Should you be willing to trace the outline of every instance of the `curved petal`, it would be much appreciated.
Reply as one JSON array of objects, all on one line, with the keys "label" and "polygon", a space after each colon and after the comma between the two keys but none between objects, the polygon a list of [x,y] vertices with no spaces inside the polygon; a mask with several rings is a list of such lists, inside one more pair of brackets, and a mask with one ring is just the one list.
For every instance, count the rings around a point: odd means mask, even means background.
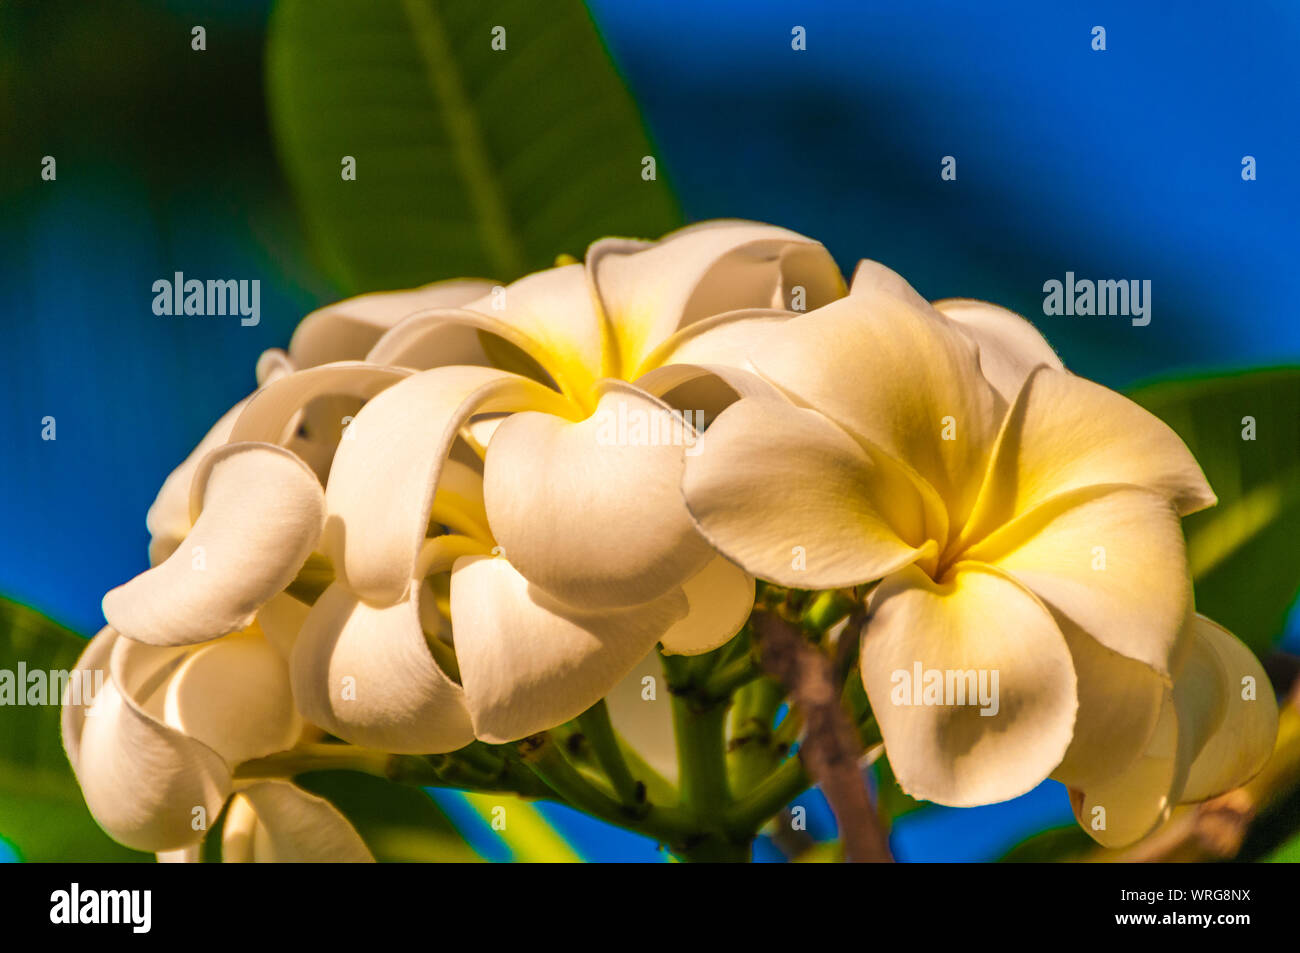
[{"label": "curved petal", "polygon": [[75,664],[74,671],[80,673],[75,683],[70,679],[64,689],[61,701],[61,734],[66,754],[75,772],[78,761],[81,737],[86,714],[109,671],[109,665],[113,646],[119,636],[112,628],[105,626],[87,644]]},{"label": "curved petal", "polygon": [[443,463],[461,427],[475,413],[505,410],[542,409],[562,415],[573,411],[561,395],[525,378],[495,369],[472,367],[446,367],[418,373],[379,394],[361,409],[337,451],[325,495],[329,515],[321,542],[341,578],[367,601],[393,605],[406,593],[427,530]]},{"label": "curved petal", "polygon": [[1180,520],[1166,499],[1156,493],[1129,485],[1089,487],[1059,496],[1025,514],[966,552],[962,558],[991,563],[1006,571],[1058,613],[1065,616],[1106,647],[1168,676],[1173,652],[1191,605],[1192,589]]},{"label": "curved petal", "polygon": [[753,608],[755,599],[755,579],[722,556],[715,556],[699,572],[684,583],[682,589],[689,606],[688,614],[673,625],[660,639],[665,654],[696,655],[711,651],[729,642],[744,626]]},{"label": "curved petal", "polygon": [[214,750],[172,728],[146,712],[143,703],[132,696],[147,686],[124,667],[121,649],[128,641],[114,638],[111,664],[112,676],[101,688],[84,720],[74,768],[86,802],[97,822],[117,841],[141,851],[169,851],[201,841],[207,824],[215,820],[231,788],[230,768]]},{"label": "curved petal", "polygon": [[1051,776],[1071,788],[1092,790],[1110,782],[1136,764],[1145,754],[1156,730],[1169,682],[1146,665],[1106,648],[1060,612],[1054,612],[1054,617],[1066,640],[1076,674],[1079,707],[1070,748]]},{"label": "curved petal", "polygon": [[697,439],[691,423],[630,385],[609,381],[593,415],[577,423],[540,413],[516,414],[498,426],[485,460],[484,494],[491,531],[516,569],[555,598],[582,608],[604,608],[642,604],[680,586],[712,557],[712,551],[697,534],[682,502],[680,489],[686,446]]},{"label": "curved petal", "polygon": [[[1255,654],[1230,633],[1206,617],[1197,615],[1189,628],[1197,651],[1203,653],[1211,663],[1217,676],[1217,698],[1221,712],[1214,727],[1192,761],[1181,799],[1185,801],[1204,800],[1246,783],[1263,767],[1273,750],[1278,724],[1278,710],[1270,682]],[[1183,708],[1179,708],[1180,721],[1188,716]],[[1193,703],[1204,703],[1206,699],[1192,699]]]},{"label": "curved petal", "polygon": [[411,587],[412,597],[393,606],[375,607],[361,601],[345,587],[336,583],[326,590],[313,607],[295,645],[291,661],[293,693],[301,712],[309,721],[354,744],[400,753],[435,753],[456,750],[474,739],[463,690],[441,669],[433,657],[420,624],[417,587]]},{"label": "curved petal", "polygon": [[871,455],[845,432],[817,412],[772,399],[744,399],[725,410],[707,430],[687,462],[682,486],[688,509],[706,540],[749,572],[782,585],[805,589],[829,589],[874,580],[935,551],[934,543],[925,543],[925,508],[920,491],[883,459]]},{"label": "curved petal", "polygon": [[102,603],[108,623],[128,638],[156,645],[178,645],[204,641],[248,627],[258,609],[295,579],[321,534],[324,500],[317,478],[295,455],[281,448],[262,443],[242,443],[223,446],[208,456],[195,480],[194,501],[201,501],[201,511],[184,545],[164,562],[108,593]]},{"label": "curved petal", "polygon": [[679,590],[644,605],[616,611],[583,611],[561,604],[532,585],[503,558],[469,556],[457,560],[452,573],[451,606],[456,652],[475,735],[483,741],[504,744],[571,720],[605,696],[651,649],[673,623],[687,614],[687,601]]},{"label": "curved petal", "polygon": [[310,610],[309,605],[285,593],[280,593],[267,602],[256,614],[256,624],[268,641],[285,660],[289,659],[293,646]]},{"label": "curved petal", "polygon": [[[465,309],[491,316],[499,323],[522,334],[524,340],[515,340],[518,335],[501,335],[527,352],[568,392],[585,389],[609,370],[604,328],[583,265],[571,264],[531,274],[465,305]],[[540,349],[527,347],[527,342],[536,342]]]},{"label": "curved petal", "polygon": [[1142,758],[1111,781],[1072,792],[1072,801],[1081,826],[1098,842],[1111,847],[1123,846],[1144,837],[1167,819],[1175,803],[1204,800],[1246,782],[1271,755],[1277,727],[1277,709],[1267,677],[1253,654],[1229,633],[1203,616],[1195,616],[1187,622],[1186,649],[1180,654],[1172,689],[1166,689],[1159,722]]},{"label": "curved petal", "polygon": [[279,379],[265,386],[250,398],[231,429],[229,442],[252,441],[268,443],[281,443],[289,436],[288,431],[301,411],[313,402],[326,397],[346,397],[367,400],[409,376],[411,372],[400,368],[377,366],[360,362],[343,362],[312,367]]},{"label": "curved petal", "polygon": [[233,634],[191,651],[166,684],[164,706],[166,723],[217,752],[231,765],[291,748],[304,727],[292,701],[287,663],[265,638],[251,632]]},{"label": "curved petal", "polygon": [[967,299],[945,299],[933,303],[933,307],[946,317],[958,323],[972,335],[979,346],[981,368],[985,376],[1008,404],[1014,401],[1030,371],[1040,365],[1064,371],[1061,360],[1042,335],[1030,322],[1014,312],[986,302]]},{"label": "curved petal", "polygon": [[613,726],[618,733],[637,753],[643,760],[670,784],[678,783],[678,764],[671,698],[661,660],[657,651],[651,651],[607,693],[605,700]]},{"label": "curved petal", "polygon": [[1144,837],[1167,819],[1174,804],[1173,791],[1181,785],[1177,755],[1179,730],[1171,690],[1165,689],[1158,721],[1143,755],[1122,772],[1108,781],[1082,790],[1070,789],[1071,803],[1078,823],[1095,840],[1105,847],[1122,847]]},{"label": "curved petal", "polygon": [[1031,372],[1003,424],[966,537],[971,541],[1056,495],[1090,485],[1124,483],[1144,487],[1170,499],[1180,517],[1214,504],[1215,498],[1196,460],[1174,431],[1132,401],[1097,384],[1062,371],[1040,367]]},{"label": "curved petal", "polygon": [[[860,662],[863,683],[880,726],[892,767],[903,790],[914,797],[952,806],[971,806],[1009,799],[1033,789],[1060,763],[1070,744],[1078,706],[1076,679],[1067,644],[1050,614],[1033,596],[1007,577],[979,564],[962,563],[953,569],[950,581],[939,585],[914,566],[885,578],[872,596],[870,619],[864,630]],[[941,694],[926,694],[938,678]],[[974,701],[965,692],[984,690]]]},{"label": "curved petal", "polygon": [[[762,224],[737,220],[711,222],[705,227],[693,226],[667,235],[655,244],[610,238],[595,242],[587,250],[586,268],[617,342],[620,376],[632,378],[645,370],[645,357],[674,332],[711,315],[745,308],[814,309],[844,294],[844,283],[837,266],[823,245],[789,230]],[[803,289],[802,301],[795,293],[796,287]]]},{"label": "curved petal", "polygon": [[168,475],[146,515],[146,525],[151,537],[149,552],[151,566],[156,566],[173,553],[192,528],[191,499],[194,478],[200,463],[207,455],[218,447],[229,442],[234,426],[253,395],[249,396],[230,409],[218,420],[184,461]]},{"label": "curved petal", "polygon": [[346,817],[327,801],[286,781],[268,780],[257,782],[242,790],[232,799],[223,833],[223,862],[292,863],[374,863],[374,857]]},{"label": "curved petal", "polygon": [[975,497],[995,437],[1000,400],[980,371],[978,349],[969,336],[927,306],[923,308],[893,294],[855,294],[812,313],[788,321],[764,335],[749,356],[758,371],[801,403],[816,409],[916,470],[945,499],[953,527],[962,525]]},{"label": "curved petal", "polygon": [[487,293],[494,282],[478,279],[458,279],[433,283],[416,289],[366,294],[331,304],[307,315],[298,326],[290,342],[289,353],[297,367],[304,368],[337,361],[362,359],[386,331],[414,312],[436,308],[456,308]]},{"label": "curved petal", "polygon": [[687,326],[666,339],[646,357],[638,376],[655,368],[673,364],[721,365],[749,368],[748,352],[766,331],[791,318],[791,312],[766,309],[744,309],[707,317]]}]

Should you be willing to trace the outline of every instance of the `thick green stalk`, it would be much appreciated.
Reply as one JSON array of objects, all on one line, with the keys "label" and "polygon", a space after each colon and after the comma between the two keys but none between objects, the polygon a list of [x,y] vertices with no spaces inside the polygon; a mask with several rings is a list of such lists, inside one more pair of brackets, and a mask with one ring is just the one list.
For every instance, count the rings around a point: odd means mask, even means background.
[{"label": "thick green stalk", "polygon": [[597,761],[625,806],[635,808],[645,803],[646,786],[633,776],[624,757],[610,719],[606,703],[602,700],[578,717],[577,724],[591,746]]}]

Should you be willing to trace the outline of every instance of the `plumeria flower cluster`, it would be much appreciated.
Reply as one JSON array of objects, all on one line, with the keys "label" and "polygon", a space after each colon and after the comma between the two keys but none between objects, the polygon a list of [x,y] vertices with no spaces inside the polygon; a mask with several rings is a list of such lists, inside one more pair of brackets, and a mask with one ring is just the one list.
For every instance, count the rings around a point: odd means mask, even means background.
[{"label": "plumeria flower cluster", "polygon": [[[1180,801],[1200,800],[1244,782],[1271,751],[1277,709],[1258,661],[1226,631],[1195,613],[1179,518],[1215,502],[1196,462],[1170,429],[1121,396],[1069,373],[1031,324],[1006,310],[969,300],[928,303],[888,268],[863,261],[849,288],[823,245],[773,225],[717,220],[649,242],[604,238],[576,259],[505,285],[467,279],[349,299],[308,315],[285,350],[262,355],[256,391],[229,411],[165,483],[148,515],[151,568],[104,597],[106,625],[78,664],[110,673],[90,705],[65,699],[64,743],[93,815],[119,841],[167,859],[196,859],[209,822],[223,812],[222,856],[238,860],[371,860],[369,849],[338,810],[271,769],[276,757],[331,738],[378,753],[428,755],[519,741],[560,726],[625,691],[664,655],[699,656],[732,642],[754,611],[756,578],[786,589],[869,593],[859,655],[862,683],[900,785],[916,797],[958,806],[1006,800],[1053,776],[1070,787],[1081,824],[1106,845],[1144,836]],[[993,717],[973,706],[897,704],[891,675],[918,662],[928,669],[999,671],[1003,698]]]}]

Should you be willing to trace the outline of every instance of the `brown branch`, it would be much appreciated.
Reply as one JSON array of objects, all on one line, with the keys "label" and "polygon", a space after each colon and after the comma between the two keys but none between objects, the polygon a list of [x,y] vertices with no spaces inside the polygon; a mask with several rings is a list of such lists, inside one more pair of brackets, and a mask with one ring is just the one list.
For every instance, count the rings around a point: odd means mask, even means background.
[{"label": "brown branch", "polygon": [[753,619],[764,669],[785,686],[793,705],[798,707],[804,718],[805,736],[798,753],[807,772],[820,787],[836,818],[848,862],[892,862],[886,837],[878,822],[858,762],[861,746],[857,734],[839,701],[832,663],[823,654],[806,643],[797,627],[772,612],[759,612]]}]

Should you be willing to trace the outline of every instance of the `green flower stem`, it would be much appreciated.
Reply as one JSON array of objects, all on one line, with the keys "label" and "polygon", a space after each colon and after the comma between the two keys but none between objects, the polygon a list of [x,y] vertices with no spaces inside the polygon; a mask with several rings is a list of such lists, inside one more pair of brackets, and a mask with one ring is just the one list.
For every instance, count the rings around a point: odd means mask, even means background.
[{"label": "green flower stem", "polygon": [[573,807],[613,824],[650,836],[676,849],[698,836],[693,819],[677,809],[644,804],[631,808],[619,802],[611,792],[584,776],[569,762],[562,749],[548,734],[532,736],[518,743],[518,751],[521,761],[563,801]]},{"label": "green flower stem", "polygon": [[733,795],[740,796],[750,792],[760,780],[772,772],[789,750],[777,743],[772,726],[775,714],[784,697],[784,690],[778,682],[766,675],[749,683],[736,695],[730,717],[731,728],[727,754],[727,768]]},{"label": "green flower stem", "polygon": [[634,778],[620,748],[605,702],[601,700],[577,718],[577,724],[594,752],[597,762],[625,806],[635,807],[644,803],[646,798],[646,785]]},{"label": "green flower stem", "polygon": [[800,759],[796,756],[786,759],[771,773],[725,811],[722,818],[724,829],[735,836],[753,835],[776,814],[810,786],[811,781]]},{"label": "green flower stem", "polygon": [[747,653],[720,666],[712,671],[699,687],[697,694],[704,700],[724,702],[738,690],[759,676],[763,672],[756,659]]},{"label": "green flower stem", "polygon": [[418,756],[399,756],[380,751],[344,744],[319,743],[300,746],[291,750],[244,762],[236,768],[235,778],[239,780],[287,777],[312,771],[333,770],[350,770],[382,777],[392,777],[394,772],[401,774],[416,774],[429,779],[426,783],[437,783],[437,777],[430,765]]},{"label": "green flower stem", "polygon": [[672,706],[677,748],[682,802],[699,821],[702,827],[709,827],[731,801],[725,764],[725,729],[727,703],[699,704],[689,697],[673,693]]}]

